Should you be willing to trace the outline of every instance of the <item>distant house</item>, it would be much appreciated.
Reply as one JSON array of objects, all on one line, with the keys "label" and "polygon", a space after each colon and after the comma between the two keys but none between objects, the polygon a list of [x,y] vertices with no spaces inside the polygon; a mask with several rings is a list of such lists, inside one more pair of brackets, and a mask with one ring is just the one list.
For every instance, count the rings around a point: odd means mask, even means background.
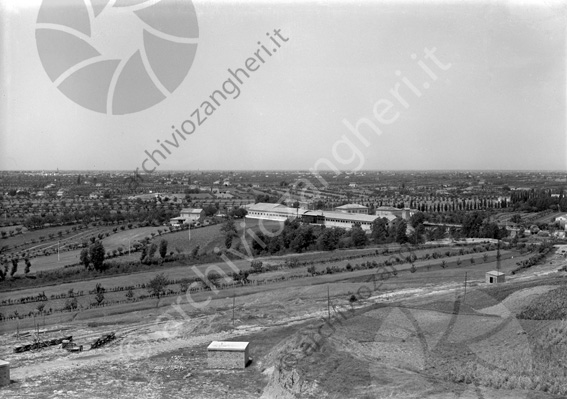
[{"label": "distant house", "polygon": [[205,217],[205,213],[203,209],[201,208],[185,208],[181,210],[180,214],[180,218],[184,219],[186,224],[187,223],[196,222],[201,222],[203,221]]},{"label": "distant house", "polygon": [[486,273],[486,283],[490,284],[503,283],[505,282],[505,274],[499,271],[490,271]]},{"label": "distant house", "polygon": [[559,223],[560,227],[561,227],[567,230],[567,214],[563,215],[562,215],[555,218],[555,221]]},{"label": "distant house", "polygon": [[180,226],[184,224],[190,224],[203,222],[205,217],[205,213],[203,209],[199,208],[186,208],[181,210],[179,217],[171,218],[169,223],[174,226]]},{"label": "distant house", "polygon": [[409,220],[417,210],[406,208],[402,209],[394,207],[388,206],[381,206],[376,208],[375,214],[381,217],[386,217],[393,216],[401,218],[405,220]]},{"label": "distant house", "polygon": [[61,189],[57,191],[56,196],[59,197],[63,197],[65,195],[65,191],[62,189]]},{"label": "distant house", "polygon": [[190,222],[194,221],[197,222],[202,222],[205,217],[205,211],[201,208],[183,208],[180,213],[180,217]]}]

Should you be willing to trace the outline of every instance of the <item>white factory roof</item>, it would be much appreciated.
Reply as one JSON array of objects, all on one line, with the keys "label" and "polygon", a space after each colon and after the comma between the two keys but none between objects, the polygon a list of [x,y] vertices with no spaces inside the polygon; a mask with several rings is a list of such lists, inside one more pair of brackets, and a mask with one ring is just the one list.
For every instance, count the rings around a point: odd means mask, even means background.
[{"label": "white factory roof", "polygon": [[368,209],[366,206],[358,204],[347,204],[340,206],[336,207],[336,209]]},{"label": "white factory roof", "polygon": [[249,344],[249,342],[242,342],[222,341],[214,341],[208,346],[207,350],[220,351],[245,351]]},{"label": "white factory roof", "polygon": [[490,271],[485,274],[487,274],[495,276],[500,276],[505,275],[505,273],[497,271]]},{"label": "white factory roof", "polygon": [[[298,209],[289,207],[287,207],[284,205],[276,203],[257,203],[247,208],[249,211],[264,212],[275,212],[295,214],[298,213]],[[299,211],[303,211],[300,208]]]},{"label": "white factory roof", "polygon": [[354,214],[342,212],[324,211],[308,211],[303,214],[305,215],[314,216],[323,214],[326,218],[337,219],[356,222],[372,222],[380,217],[376,215]]}]

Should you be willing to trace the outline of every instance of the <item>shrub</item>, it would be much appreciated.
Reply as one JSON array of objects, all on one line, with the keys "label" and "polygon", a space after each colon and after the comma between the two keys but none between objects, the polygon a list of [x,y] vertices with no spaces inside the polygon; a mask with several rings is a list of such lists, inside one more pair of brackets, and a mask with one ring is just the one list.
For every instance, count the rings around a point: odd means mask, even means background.
[{"label": "shrub", "polygon": [[72,298],[68,298],[65,302],[65,309],[68,310],[73,310],[77,309],[78,305],[78,303],[77,298],[73,297]]},{"label": "shrub", "polygon": [[258,260],[253,260],[250,265],[253,273],[260,273],[262,272],[263,262]]},{"label": "shrub", "polygon": [[105,290],[100,283],[97,283],[95,287],[95,293],[96,291],[95,299],[98,305],[100,305],[104,300],[105,299],[104,294]]},{"label": "shrub", "polygon": [[[148,291],[153,295],[157,296],[159,300],[161,295],[165,292],[165,288],[169,282],[167,277],[161,272],[148,282],[147,287]],[[211,281],[211,272],[208,277]]]}]

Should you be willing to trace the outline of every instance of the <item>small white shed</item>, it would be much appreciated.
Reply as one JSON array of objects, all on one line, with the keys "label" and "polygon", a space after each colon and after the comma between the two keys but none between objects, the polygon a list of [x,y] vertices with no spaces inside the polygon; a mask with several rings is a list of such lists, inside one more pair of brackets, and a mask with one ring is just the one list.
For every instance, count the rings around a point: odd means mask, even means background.
[{"label": "small white shed", "polygon": [[490,271],[486,273],[486,283],[491,284],[500,283],[504,283],[505,281],[505,273],[498,271]]},{"label": "small white shed", "polygon": [[214,341],[207,347],[208,363],[209,368],[217,368],[232,369],[245,368],[249,361],[249,342]]},{"label": "small white shed", "polygon": [[10,384],[10,366],[9,362],[4,361],[0,360],[0,386],[6,386]]}]

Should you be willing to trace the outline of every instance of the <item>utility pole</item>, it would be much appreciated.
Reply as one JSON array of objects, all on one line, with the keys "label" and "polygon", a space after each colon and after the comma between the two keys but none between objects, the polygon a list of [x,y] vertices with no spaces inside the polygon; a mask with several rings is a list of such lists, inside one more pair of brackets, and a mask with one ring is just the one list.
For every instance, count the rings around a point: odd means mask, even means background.
[{"label": "utility pole", "polygon": [[58,263],[60,260],[60,253],[59,248],[60,242],[58,239],[58,245],[57,249],[58,257]]},{"label": "utility pole", "polygon": [[500,257],[501,259],[500,252],[500,240],[498,240],[497,247],[497,253],[496,257],[497,259],[497,263],[496,265],[497,271],[500,271]]},{"label": "utility pole", "polygon": [[464,292],[463,303],[465,302],[466,296],[467,280],[467,272],[465,272],[465,277]]},{"label": "utility pole", "polygon": [[330,322],[330,295],[329,286],[327,286],[328,290],[328,319]]},{"label": "utility pole", "polygon": [[234,329],[235,319],[235,292],[233,295],[233,299],[232,316],[232,321],[233,327]]}]

